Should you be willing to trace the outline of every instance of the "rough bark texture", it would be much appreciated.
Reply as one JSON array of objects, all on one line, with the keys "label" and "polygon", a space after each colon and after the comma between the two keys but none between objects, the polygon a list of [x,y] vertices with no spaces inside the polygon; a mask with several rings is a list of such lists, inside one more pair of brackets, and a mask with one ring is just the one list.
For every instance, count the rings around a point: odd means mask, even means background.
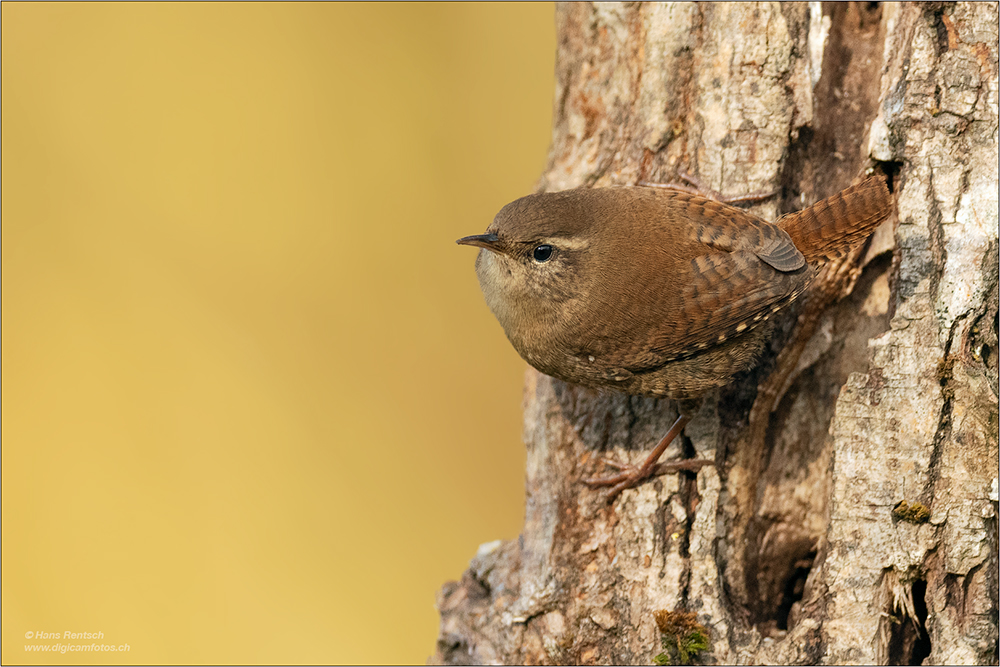
[{"label": "rough bark texture", "polygon": [[666,458],[713,457],[717,466],[655,479],[605,506],[602,493],[579,484],[605,453],[639,462],[677,416],[673,402],[590,392],[530,371],[526,379],[524,437],[528,450],[526,520],[520,540],[483,545],[460,582],[447,583],[439,595],[441,629],[434,663],[649,663],[663,650],[655,611],[692,611],[708,633],[709,647],[688,658],[701,663],[997,664],[997,294],[998,220],[997,7],[996,3],[859,3],[733,4],[559,4],[556,114],[550,163],[539,187],[546,190],[672,180],[684,170],[727,195],[779,188],[783,194],[753,209],[768,220],[841,190],[876,161],[891,175],[899,212],[851,257],[826,268],[809,296],[786,316],[762,364],[707,400]]}]

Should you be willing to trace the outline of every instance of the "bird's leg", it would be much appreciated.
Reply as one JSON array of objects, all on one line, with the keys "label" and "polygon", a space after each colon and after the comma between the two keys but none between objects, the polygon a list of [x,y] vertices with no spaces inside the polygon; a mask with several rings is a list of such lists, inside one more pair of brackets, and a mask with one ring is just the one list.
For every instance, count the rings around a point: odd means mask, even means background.
[{"label": "bird's leg", "polygon": [[644,180],[637,183],[638,186],[665,188],[697,195],[723,203],[734,205],[741,205],[757,203],[770,198],[778,194],[781,190],[763,191],[742,195],[728,196],[708,187],[697,178],[685,172],[678,172],[678,177],[688,184],[676,182],[662,183],[656,183]]},{"label": "bird's leg", "polygon": [[582,481],[588,485],[597,487],[602,486],[612,486],[607,498],[609,502],[615,498],[624,489],[633,487],[655,474],[661,474],[683,470],[696,471],[706,465],[713,465],[712,461],[701,459],[688,459],[657,465],[658,460],[672,441],[678,436],[691,418],[688,414],[680,414],[671,428],[641,465],[637,467],[606,460],[607,464],[621,471],[619,474],[607,477],[595,478],[587,478]]}]

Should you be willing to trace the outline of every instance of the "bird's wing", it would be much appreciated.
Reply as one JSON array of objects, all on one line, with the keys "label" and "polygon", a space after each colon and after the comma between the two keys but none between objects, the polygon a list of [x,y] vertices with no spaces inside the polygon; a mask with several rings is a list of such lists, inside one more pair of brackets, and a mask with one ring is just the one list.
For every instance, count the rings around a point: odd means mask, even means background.
[{"label": "bird's wing", "polygon": [[[737,208],[686,193],[664,193],[649,209],[640,211],[636,217],[657,216],[665,223],[643,242],[632,247],[628,263],[620,261],[605,266],[605,282],[617,286],[613,293],[604,292],[600,301],[591,302],[592,312],[580,320],[579,338],[612,376],[621,371],[637,373],[657,368],[670,361],[699,354],[762,325],[772,314],[798,296],[808,285],[814,273],[785,231]],[[663,271],[649,270],[658,265],[672,268]]]},{"label": "bird's wing", "polygon": [[650,331],[648,353],[660,364],[675,358],[691,356],[759,327],[776,312],[799,296],[812,279],[814,273],[787,233],[778,227],[747,215],[744,211],[716,203],[697,202],[703,208],[724,207],[726,214],[713,216],[714,224],[695,227],[697,239],[707,250],[691,259],[686,284],[680,285],[681,297],[662,301],[679,304],[674,321],[667,325],[670,313],[664,311],[659,331]]},{"label": "bird's wing", "polygon": [[776,312],[800,295],[812,279],[813,269],[806,264],[791,272],[778,271],[749,250],[733,252],[712,252],[694,258],[684,284],[665,281],[654,289],[659,298],[651,299],[647,297],[619,315],[621,323],[632,322],[631,333],[615,332],[614,340],[604,340],[600,356],[610,368],[626,370],[633,374],[649,371],[673,360],[694,356],[763,325]]},{"label": "bird's wing", "polygon": [[699,256],[692,260],[692,279],[684,289],[681,308],[677,317],[681,333],[652,346],[663,355],[690,356],[760,326],[776,312],[799,296],[808,285],[813,275],[812,269],[804,264],[794,271],[779,271],[750,251],[740,251],[732,253],[715,253]]}]

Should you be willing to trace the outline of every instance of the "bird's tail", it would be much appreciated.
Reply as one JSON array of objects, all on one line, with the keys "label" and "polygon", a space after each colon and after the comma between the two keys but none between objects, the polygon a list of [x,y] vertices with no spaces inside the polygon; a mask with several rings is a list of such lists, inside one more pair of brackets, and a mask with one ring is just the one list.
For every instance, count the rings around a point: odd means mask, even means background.
[{"label": "bird's tail", "polygon": [[893,211],[894,201],[888,189],[884,175],[878,173],[858,184],[800,211],[783,216],[775,223],[787,233],[808,262],[815,263],[841,256],[870,235]]}]

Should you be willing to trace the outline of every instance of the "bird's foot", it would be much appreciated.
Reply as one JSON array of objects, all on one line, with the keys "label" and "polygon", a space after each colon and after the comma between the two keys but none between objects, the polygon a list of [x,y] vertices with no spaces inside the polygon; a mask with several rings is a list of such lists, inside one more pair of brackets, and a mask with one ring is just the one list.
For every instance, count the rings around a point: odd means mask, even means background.
[{"label": "bird's foot", "polygon": [[607,464],[621,471],[618,475],[600,478],[588,478],[582,481],[591,486],[612,486],[606,499],[609,503],[623,490],[637,485],[665,466],[664,472],[675,470],[688,469],[692,462],[697,461],[698,466],[695,470],[710,462],[703,460],[683,460],[658,465],[658,461],[674,438],[678,436],[691,418],[688,414],[681,413],[670,429],[640,466],[626,465],[606,460]]},{"label": "bird's foot", "polygon": [[595,477],[585,478],[583,482],[592,487],[599,487],[612,486],[606,498],[609,503],[615,499],[623,490],[634,487],[651,477],[684,471],[695,472],[708,465],[714,465],[714,461],[707,459],[685,459],[661,463],[647,461],[642,465],[638,466],[623,464],[617,461],[605,459],[604,464],[619,471],[618,474],[602,477]]}]

